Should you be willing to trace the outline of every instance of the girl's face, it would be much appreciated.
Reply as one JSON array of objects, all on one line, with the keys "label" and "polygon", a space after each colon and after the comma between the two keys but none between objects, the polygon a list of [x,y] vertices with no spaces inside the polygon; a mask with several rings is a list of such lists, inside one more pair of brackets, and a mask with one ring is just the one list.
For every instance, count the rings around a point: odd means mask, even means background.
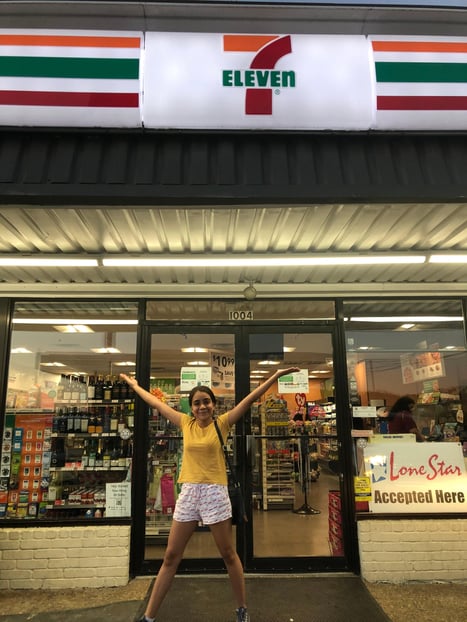
[{"label": "girl's face", "polygon": [[193,396],[191,407],[192,412],[199,425],[203,427],[211,423],[214,410],[214,404],[208,393],[201,391],[196,391]]}]

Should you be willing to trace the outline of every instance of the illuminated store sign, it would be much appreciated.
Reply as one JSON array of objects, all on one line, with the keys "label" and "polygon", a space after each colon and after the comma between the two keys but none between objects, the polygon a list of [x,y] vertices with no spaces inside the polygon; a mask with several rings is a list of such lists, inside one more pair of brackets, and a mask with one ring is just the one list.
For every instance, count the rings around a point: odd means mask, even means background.
[{"label": "illuminated store sign", "polygon": [[111,127],[170,129],[332,130],[353,131],[385,130],[467,130],[467,37],[328,35],[179,33],[149,32],[10,30],[0,30],[0,126]]}]

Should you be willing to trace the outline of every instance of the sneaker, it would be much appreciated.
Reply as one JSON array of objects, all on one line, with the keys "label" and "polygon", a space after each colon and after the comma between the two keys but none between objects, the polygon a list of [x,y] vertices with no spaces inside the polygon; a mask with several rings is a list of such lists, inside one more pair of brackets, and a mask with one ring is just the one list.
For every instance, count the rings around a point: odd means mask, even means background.
[{"label": "sneaker", "polygon": [[236,622],[250,622],[250,618],[247,609],[243,607],[239,607],[236,611]]}]

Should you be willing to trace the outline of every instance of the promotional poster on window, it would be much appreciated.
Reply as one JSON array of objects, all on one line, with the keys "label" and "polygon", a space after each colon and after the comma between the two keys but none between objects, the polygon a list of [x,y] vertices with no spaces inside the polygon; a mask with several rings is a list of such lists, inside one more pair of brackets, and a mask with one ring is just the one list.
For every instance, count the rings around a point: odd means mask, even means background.
[{"label": "promotional poster on window", "polygon": [[462,447],[459,443],[443,443],[439,444],[425,443],[380,443],[372,445],[370,442],[364,449],[365,474],[369,479],[371,487],[371,500],[369,504],[369,512],[382,513],[428,513],[432,512],[453,513],[467,513],[467,476]]},{"label": "promotional poster on window", "polygon": [[420,381],[437,378],[444,377],[445,373],[444,362],[441,354],[438,350],[431,352],[415,353],[401,355],[401,367],[403,384],[409,384]]}]

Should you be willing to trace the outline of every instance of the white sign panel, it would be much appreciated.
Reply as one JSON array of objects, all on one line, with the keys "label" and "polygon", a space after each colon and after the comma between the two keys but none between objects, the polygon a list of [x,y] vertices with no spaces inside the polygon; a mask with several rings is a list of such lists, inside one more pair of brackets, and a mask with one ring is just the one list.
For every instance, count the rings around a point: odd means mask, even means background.
[{"label": "white sign panel", "polygon": [[143,32],[55,30],[0,29],[0,54],[2,58],[0,65],[0,124],[18,126],[120,127],[141,127],[141,52],[144,43]]},{"label": "white sign panel", "polygon": [[367,39],[362,36],[349,36],[270,34],[254,34],[166,33],[146,33],[145,90],[143,112],[144,126],[153,128],[260,129],[331,129],[366,130],[371,126],[373,105],[371,72]]},{"label": "white sign panel", "polygon": [[427,130],[434,129],[445,130],[467,128],[467,37],[399,36],[372,36],[370,40],[374,62],[376,89],[376,110],[375,129]]},{"label": "white sign panel", "polygon": [[418,513],[441,512],[446,513],[467,512],[467,477],[461,444],[455,443],[378,443],[374,445],[370,443],[364,449],[365,475],[370,478],[372,499],[369,504],[370,511],[377,513]]},{"label": "white sign panel", "polygon": [[131,517],[131,482],[121,482],[119,483],[106,483],[106,517]]},{"label": "white sign panel", "polygon": [[377,414],[377,410],[376,407],[370,406],[353,406],[352,411],[353,417],[366,418],[376,418]]},{"label": "white sign panel", "polygon": [[278,380],[278,393],[309,393],[308,369],[301,369],[300,371],[287,375],[282,376]]},{"label": "white sign panel", "polygon": [[189,366],[181,368],[180,383],[180,392],[189,392],[193,388],[201,385],[211,387],[212,372],[211,367],[192,367]]}]

